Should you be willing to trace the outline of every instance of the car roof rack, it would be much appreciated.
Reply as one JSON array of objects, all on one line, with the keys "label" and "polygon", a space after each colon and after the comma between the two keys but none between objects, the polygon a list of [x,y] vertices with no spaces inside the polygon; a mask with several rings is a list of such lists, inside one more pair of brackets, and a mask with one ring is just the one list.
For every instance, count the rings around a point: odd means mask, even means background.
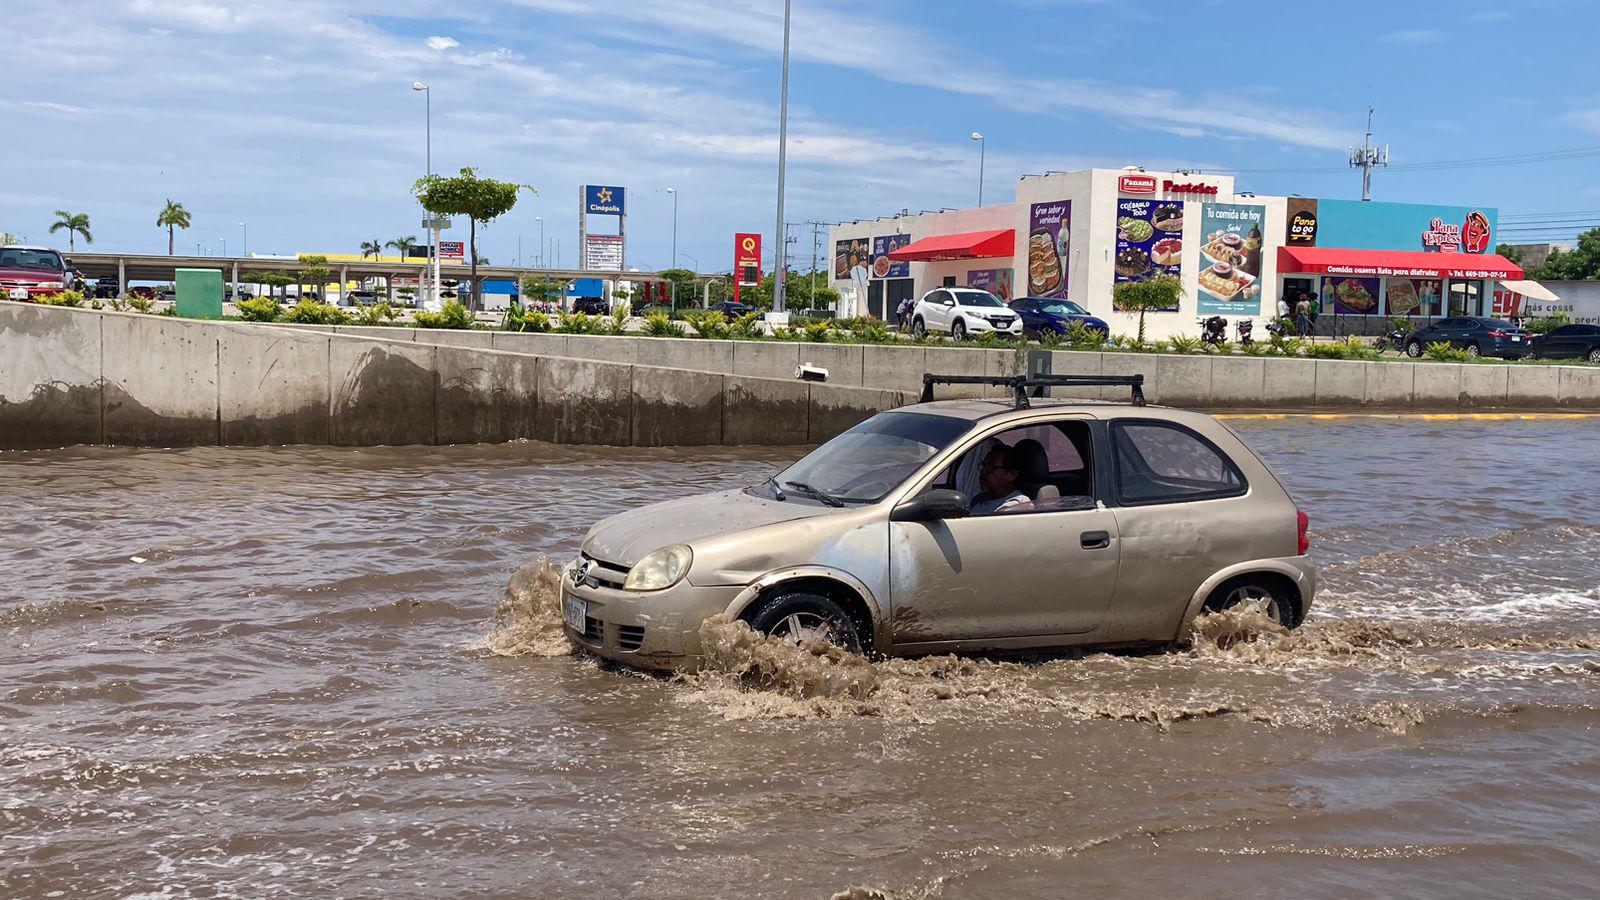
[{"label": "car roof rack", "polygon": [[1144,374],[1118,375],[1019,375],[1009,376],[941,375],[924,372],[922,394],[919,402],[925,403],[934,401],[934,384],[982,384],[1011,389],[1015,409],[1030,408],[1030,388],[1032,397],[1043,397],[1045,388],[1052,386],[1075,387],[1100,386],[1125,386],[1131,388],[1131,403],[1135,406],[1146,406],[1143,390]]}]

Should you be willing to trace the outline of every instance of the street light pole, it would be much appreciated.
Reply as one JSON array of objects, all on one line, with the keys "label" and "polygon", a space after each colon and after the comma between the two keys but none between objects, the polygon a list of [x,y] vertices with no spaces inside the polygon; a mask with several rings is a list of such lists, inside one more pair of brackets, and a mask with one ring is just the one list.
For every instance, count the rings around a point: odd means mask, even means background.
[{"label": "street light pole", "polygon": [[241,252],[242,257],[248,257],[248,236],[247,227],[245,222],[241,222],[237,224],[242,230],[244,240],[243,243],[243,248]]},{"label": "street light pole", "polygon": [[[412,86],[412,91],[425,93],[425,163],[426,175],[431,176],[431,86],[417,80]],[[439,263],[436,237],[437,229],[428,229],[429,253],[433,270],[433,300],[439,300],[440,280]]]},{"label": "street light pole", "polygon": [[[670,268],[676,269],[678,263],[677,240],[677,229],[678,195],[675,187],[669,187],[665,189],[673,199],[672,238],[672,258]],[[671,304],[674,309],[676,305],[676,281],[674,281],[672,291]]]},{"label": "street light pole", "polygon": [[538,268],[545,268],[545,248],[546,250],[544,227],[544,219],[541,217],[535,217],[540,229],[540,240],[538,258]]},{"label": "street light pole", "polygon": [[785,286],[786,274],[784,262],[785,238],[784,215],[787,123],[790,43],[792,0],[785,0],[781,98],[780,105],[780,128],[775,239],[777,245],[774,272],[773,311],[782,313],[785,309]]},{"label": "street light pole", "polygon": [[971,140],[976,141],[980,143],[980,171],[978,195],[978,206],[983,206],[984,171],[984,167],[986,151],[986,140],[984,135],[975,131],[971,133]]}]

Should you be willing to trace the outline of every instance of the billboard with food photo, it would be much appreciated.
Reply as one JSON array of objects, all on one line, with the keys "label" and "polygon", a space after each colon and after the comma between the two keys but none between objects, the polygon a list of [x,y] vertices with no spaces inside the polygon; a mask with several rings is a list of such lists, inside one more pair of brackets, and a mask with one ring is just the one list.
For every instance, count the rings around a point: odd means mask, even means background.
[{"label": "billboard with food photo", "polygon": [[888,254],[910,244],[910,234],[896,234],[887,236],[873,238],[869,264],[871,278],[876,279],[909,277],[909,262],[895,261],[888,258]]},{"label": "billboard with food photo", "polygon": [[1343,315],[1364,315],[1377,313],[1381,279],[1343,276],[1324,276],[1321,297],[1323,310],[1327,311],[1330,307],[1333,313]]},{"label": "billboard with food photo", "polygon": [[1386,313],[1393,316],[1438,315],[1442,302],[1442,281],[1438,279],[1387,278],[1384,285]]},{"label": "billboard with food photo", "polygon": [[987,291],[1008,304],[1013,298],[1013,286],[1014,270],[1010,268],[996,269],[970,270],[967,274],[966,287]]},{"label": "billboard with food photo", "polygon": [[1066,297],[1068,292],[1071,202],[1065,200],[1032,204],[1030,211],[1028,246],[1028,295],[1039,297]]},{"label": "billboard with food photo", "polygon": [[1265,226],[1265,207],[1239,204],[1209,203],[1201,205],[1201,245],[1199,249],[1198,310],[1201,315],[1261,315],[1263,302],[1262,287],[1263,230]]},{"label": "billboard with food photo", "polygon": [[1177,275],[1182,261],[1182,244],[1183,208],[1181,202],[1123,198],[1117,201],[1117,234],[1115,247],[1114,282],[1140,281],[1161,274]]},{"label": "billboard with food photo", "polygon": [[853,270],[859,268],[865,271],[869,263],[869,242],[864,238],[842,240],[835,242],[835,254],[833,268],[833,276],[835,280],[853,280]]}]

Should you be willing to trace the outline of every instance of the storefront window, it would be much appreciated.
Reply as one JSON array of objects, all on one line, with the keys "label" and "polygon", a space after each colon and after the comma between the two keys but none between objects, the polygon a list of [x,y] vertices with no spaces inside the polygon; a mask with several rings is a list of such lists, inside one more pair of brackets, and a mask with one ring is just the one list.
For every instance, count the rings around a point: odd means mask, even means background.
[{"label": "storefront window", "polygon": [[1483,282],[1476,280],[1460,281],[1452,279],[1449,283],[1449,316],[1483,316]]},{"label": "storefront window", "polygon": [[1379,313],[1380,279],[1360,277],[1332,276],[1323,278],[1323,310],[1328,312],[1330,302],[1333,313],[1339,315],[1371,315]]},{"label": "storefront window", "polygon": [[1437,316],[1442,293],[1440,280],[1434,279],[1388,278],[1384,280],[1385,295],[1383,309],[1385,315],[1407,317],[1423,315]]}]

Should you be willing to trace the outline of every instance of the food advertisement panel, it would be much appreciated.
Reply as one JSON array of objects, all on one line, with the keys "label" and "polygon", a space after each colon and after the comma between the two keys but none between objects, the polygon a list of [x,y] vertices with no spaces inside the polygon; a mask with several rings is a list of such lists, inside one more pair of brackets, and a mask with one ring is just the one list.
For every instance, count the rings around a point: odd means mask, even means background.
[{"label": "food advertisement panel", "polygon": [[[1493,208],[1320,199],[1314,204],[1314,240],[1309,243],[1290,240],[1288,245],[1383,250],[1413,250],[1448,253],[1492,253],[1498,222],[1498,211]],[[1295,207],[1291,206],[1291,227]]]},{"label": "food advertisement panel", "polygon": [[1239,204],[1205,203],[1201,211],[1201,245],[1199,249],[1198,308],[1199,315],[1260,315],[1263,301],[1262,286],[1263,229],[1265,225],[1265,207]]},{"label": "food advertisement panel", "polygon": [[1027,292],[1029,296],[1044,297],[1067,297],[1069,278],[1071,200],[1035,203],[1030,207],[1029,234],[1027,246],[1028,273]]},{"label": "food advertisement panel", "polygon": [[1162,274],[1177,275],[1181,266],[1183,249],[1182,236],[1184,209],[1182,202],[1124,198],[1117,201],[1117,229],[1114,266],[1114,282],[1139,281]]},{"label": "food advertisement panel", "polygon": [[1385,284],[1386,310],[1389,316],[1437,315],[1442,301],[1442,281],[1438,279],[1420,279],[1388,278]]},{"label": "food advertisement panel", "polygon": [[864,238],[842,240],[835,242],[835,250],[833,268],[833,276],[835,280],[853,280],[855,269],[861,269],[864,279],[869,263],[869,241]]},{"label": "food advertisement panel", "polygon": [[888,258],[889,254],[910,244],[910,234],[896,234],[883,237],[873,237],[869,264],[871,278],[876,279],[909,277],[909,262],[895,261]]},{"label": "food advertisement panel", "polygon": [[1342,315],[1366,315],[1377,313],[1381,279],[1343,276],[1324,276],[1321,296],[1324,311],[1328,310],[1330,301],[1333,313]]},{"label": "food advertisement panel", "polygon": [[985,290],[999,298],[1002,302],[1009,303],[1014,297],[1014,269],[1010,268],[996,269],[970,270],[966,277],[966,286],[971,288]]}]

